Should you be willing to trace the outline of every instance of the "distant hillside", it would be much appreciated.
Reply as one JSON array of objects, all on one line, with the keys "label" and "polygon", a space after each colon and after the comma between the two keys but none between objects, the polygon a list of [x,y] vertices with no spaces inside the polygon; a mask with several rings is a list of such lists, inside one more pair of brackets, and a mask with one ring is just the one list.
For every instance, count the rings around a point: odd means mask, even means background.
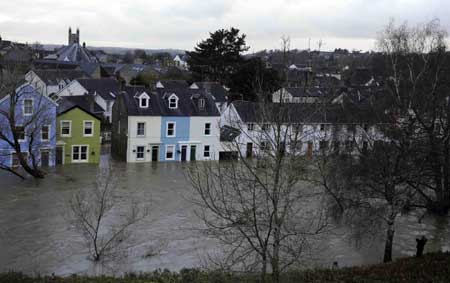
[{"label": "distant hillside", "polygon": [[[111,47],[103,47],[91,46],[87,46],[88,49],[93,50],[103,50],[107,53],[112,54],[124,54],[128,51],[133,51],[136,49],[142,49],[140,48],[133,48]],[[165,52],[169,53],[174,56],[178,54],[184,54],[185,50],[176,49],[172,49],[168,48],[169,49],[143,49],[147,54],[152,55],[150,54]],[[53,50],[62,47],[62,45],[52,44],[45,44],[43,45],[46,50]]]}]

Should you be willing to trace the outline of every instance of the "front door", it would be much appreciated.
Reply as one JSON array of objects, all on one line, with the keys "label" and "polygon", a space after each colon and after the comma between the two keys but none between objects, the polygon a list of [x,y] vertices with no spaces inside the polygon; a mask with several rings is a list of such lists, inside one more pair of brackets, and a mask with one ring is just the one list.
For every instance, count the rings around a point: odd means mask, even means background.
[{"label": "front door", "polygon": [[181,150],[181,161],[186,161],[187,155],[187,145],[182,145]]},{"label": "front door", "polygon": [[62,146],[58,146],[56,149],[56,164],[59,165],[63,164],[63,148]]},{"label": "front door", "polygon": [[247,143],[246,156],[248,158],[252,158],[253,154],[253,143]]},{"label": "front door", "polygon": [[158,161],[159,147],[160,146],[152,146],[152,156],[151,158],[152,162],[156,162]]},{"label": "front door", "polygon": [[191,145],[190,152],[190,161],[195,161],[196,159],[196,147],[195,145]]},{"label": "front door", "polygon": [[42,150],[41,153],[41,167],[48,167],[49,165],[49,151],[47,150]]}]

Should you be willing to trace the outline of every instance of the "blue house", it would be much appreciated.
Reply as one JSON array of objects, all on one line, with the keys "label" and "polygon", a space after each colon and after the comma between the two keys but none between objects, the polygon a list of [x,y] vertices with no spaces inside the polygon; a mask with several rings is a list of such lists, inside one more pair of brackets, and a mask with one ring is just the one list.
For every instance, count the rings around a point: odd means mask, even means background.
[{"label": "blue house", "polygon": [[[25,155],[28,162],[31,166],[39,166],[43,167],[55,165],[56,133],[56,122],[57,104],[47,97],[42,95],[33,87],[29,84],[25,84],[16,89],[15,94],[3,97],[0,101],[0,164],[9,168],[20,166],[15,147],[20,145],[20,151]],[[12,127],[15,127],[15,131],[17,139],[17,144],[13,136]]]}]

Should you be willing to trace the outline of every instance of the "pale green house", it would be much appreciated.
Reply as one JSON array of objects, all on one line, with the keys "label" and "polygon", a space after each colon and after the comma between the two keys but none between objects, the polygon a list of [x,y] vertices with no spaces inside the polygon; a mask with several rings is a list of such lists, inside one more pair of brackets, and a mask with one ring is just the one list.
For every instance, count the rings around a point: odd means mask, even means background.
[{"label": "pale green house", "polygon": [[57,142],[56,153],[56,164],[98,163],[100,162],[101,142],[101,120],[95,113],[100,111],[94,101],[89,105],[86,100],[80,99],[76,100],[72,98],[63,98],[59,103],[58,109],[56,138]]}]

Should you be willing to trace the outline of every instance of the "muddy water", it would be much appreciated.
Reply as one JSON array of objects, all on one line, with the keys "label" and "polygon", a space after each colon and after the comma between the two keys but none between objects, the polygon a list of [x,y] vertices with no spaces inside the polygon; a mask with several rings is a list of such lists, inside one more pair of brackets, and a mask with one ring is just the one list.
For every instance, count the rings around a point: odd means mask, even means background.
[{"label": "muddy water", "polygon": [[[216,243],[195,229],[201,224],[195,215],[193,206],[189,200],[192,191],[185,180],[183,164],[135,164],[113,163],[120,171],[118,206],[122,205],[130,196],[150,205],[150,216],[135,226],[132,233],[119,257],[112,259],[104,265],[93,264],[88,258],[88,251],[81,236],[75,231],[69,219],[67,202],[75,192],[92,188],[99,167],[91,165],[71,165],[52,169],[47,178],[39,181],[31,180],[22,181],[0,172],[0,271],[15,270],[31,273],[68,275],[74,273],[96,274],[101,273],[120,273],[130,271],[149,271],[159,268],[163,269],[178,270],[184,267],[198,267],[204,265],[207,254],[217,254],[218,250]],[[394,243],[394,257],[414,255],[415,249],[415,238],[425,234],[429,240],[425,251],[450,250],[450,222],[448,217],[438,218],[426,215],[420,224],[418,220],[423,214],[417,212],[399,217]],[[314,256],[315,261],[310,263],[330,267],[333,261],[338,261],[340,266],[373,263],[382,261],[383,247],[382,241],[375,237],[361,245],[355,245],[355,241],[349,239],[346,227],[342,227],[326,236]],[[109,162],[107,156],[102,156],[102,164]]]}]

